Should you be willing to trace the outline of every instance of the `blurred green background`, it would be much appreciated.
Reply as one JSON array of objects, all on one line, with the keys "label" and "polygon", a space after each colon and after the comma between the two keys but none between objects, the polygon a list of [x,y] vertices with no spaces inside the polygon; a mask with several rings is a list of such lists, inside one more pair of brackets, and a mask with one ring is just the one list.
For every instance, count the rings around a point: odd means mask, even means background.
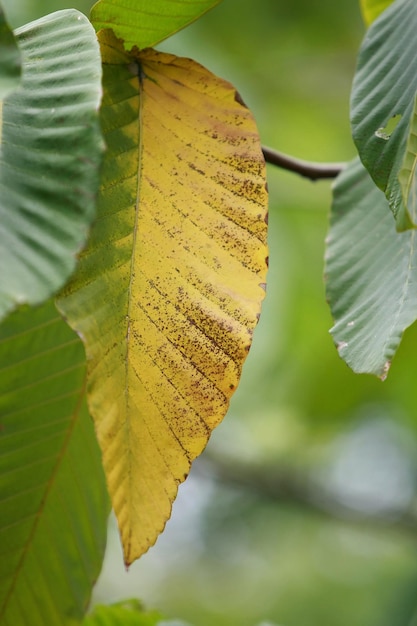
[{"label": "blurred green background", "polygon": [[[135,595],[165,614],[199,626],[248,626],[272,624],[283,626],[417,626],[417,498],[415,364],[416,328],[409,329],[386,382],[353,374],[339,358],[328,331],[332,324],[325,300],[323,273],[324,248],[331,197],[329,182],[313,183],[269,166],[270,212],[270,268],[267,298],[241,383],[224,423],[215,431],[209,446],[182,487],[164,536],[141,560],[125,572],[114,520],[110,522],[109,545],[104,567],[92,601],[105,603]],[[347,161],[355,155],[349,127],[349,95],[357,51],[365,29],[356,0],[225,0],[213,11],[159,47],[164,50],[192,57],[234,84],[255,114],[263,143],[304,159],[319,161]],[[14,27],[54,10],[74,6],[88,14],[91,2],[55,0],[3,0],[9,20]]]}]

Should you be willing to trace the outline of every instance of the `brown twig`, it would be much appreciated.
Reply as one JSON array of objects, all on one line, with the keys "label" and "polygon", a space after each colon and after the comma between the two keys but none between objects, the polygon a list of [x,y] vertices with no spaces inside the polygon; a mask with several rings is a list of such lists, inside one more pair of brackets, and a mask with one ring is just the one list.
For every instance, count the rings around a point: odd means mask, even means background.
[{"label": "brown twig", "polygon": [[321,179],[331,179],[337,177],[340,172],[344,169],[347,163],[318,163],[301,160],[277,151],[268,147],[263,146],[262,149],[266,162],[296,173],[313,181]]}]

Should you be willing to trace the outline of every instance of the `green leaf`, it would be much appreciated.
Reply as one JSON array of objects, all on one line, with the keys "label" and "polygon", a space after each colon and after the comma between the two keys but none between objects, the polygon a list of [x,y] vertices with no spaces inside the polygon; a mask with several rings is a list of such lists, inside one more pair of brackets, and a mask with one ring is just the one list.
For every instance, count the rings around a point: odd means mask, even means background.
[{"label": "green leaf", "polygon": [[417,319],[417,293],[415,289],[417,278],[417,261],[416,240],[417,234],[415,230],[399,233],[395,229],[395,224],[384,194],[376,187],[363,167],[357,159],[339,176],[334,186],[334,199],[332,209],[330,230],[327,241],[326,264],[327,296],[335,323],[331,331],[340,355],[355,372],[366,372],[385,378],[404,331],[409,326]]},{"label": "green leaf", "polygon": [[[21,59],[18,46],[14,36],[6,21],[3,9],[0,5],[0,101],[3,100],[8,93],[12,91],[19,85],[21,76]],[[1,137],[1,118],[0,120],[0,139]],[[1,101],[0,103],[0,119],[1,117]]]},{"label": "green leaf", "polygon": [[4,99],[2,114],[3,133],[0,148],[0,267],[8,269],[1,272],[0,287],[0,318],[20,303],[36,304],[45,300],[63,285],[75,267],[77,255],[86,242],[90,224],[95,212],[95,200],[99,182],[99,168],[103,147],[97,109],[101,99],[101,60],[95,33],[87,18],[77,11],[71,10],[52,14],[16,31],[23,61],[23,86]]},{"label": "green leaf", "polygon": [[161,623],[161,616],[155,612],[145,612],[142,608],[140,603],[136,600],[131,600],[111,605],[99,605],[95,607],[93,611],[83,622],[83,626],[159,626]]},{"label": "green leaf", "polygon": [[52,303],[48,302],[40,308],[19,310],[11,315],[0,328],[0,623],[4,626],[28,625],[33,626],[73,626],[79,623],[85,612],[93,584],[99,573],[105,548],[108,501],[100,455],[93,428],[85,403],[85,357],[82,343],[61,318]]},{"label": "green leaf", "polygon": [[195,62],[147,49],[134,59],[126,55],[110,30],[101,31],[104,85],[102,125],[107,145],[98,209],[98,219],[74,277],[59,299],[60,309],[85,342],[89,366],[89,405],[96,427],[113,504],[118,519],[126,563],[131,563],[154,543],[169,517],[179,484],[187,477],[192,461],[204,450],[213,428],[222,421],[237,385],[259,316],[267,270],[266,220],[267,202],[265,164],[253,115],[241,102],[234,88]]},{"label": "green leaf", "polygon": [[416,222],[417,200],[412,191],[415,185],[415,165],[417,156],[414,136],[417,131],[417,121],[414,113],[417,88],[417,60],[413,43],[417,26],[417,3],[413,0],[396,0],[369,28],[360,51],[353,85],[351,114],[353,135],[360,157],[378,187],[384,191],[396,219],[398,230],[404,230]]},{"label": "green leaf", "polygon": [[95,606],[91,614],[83,621],[82,626],[190,626],[184,622],[177,620],[165,620],[155,611],[150,612],[144,611],[140,603],[136,600],[130,600],[111,605],[101,605]]},{"label": "green leaf", "polygon": [[392,0],[360,0],[361,9],[364,17],[365,22],[369,25],[394,1]]},{"label": "green leaf", "polygon": [[100,0],[92,7],[90,18],[96,30],[111,27],[118,38],[123,40],[125,49],[129,50],[135,47],[141,49],[154,46],[158,43],[177,32],[197,19],[220,2],[221,0],[170,0],[125,0]]}]

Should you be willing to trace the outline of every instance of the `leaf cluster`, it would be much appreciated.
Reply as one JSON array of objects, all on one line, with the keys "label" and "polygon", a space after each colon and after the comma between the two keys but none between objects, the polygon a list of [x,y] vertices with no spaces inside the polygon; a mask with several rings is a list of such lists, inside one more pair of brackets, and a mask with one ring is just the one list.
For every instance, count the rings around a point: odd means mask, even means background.
[{"label": "leaf cluster", "polygon": [[[1,478],[0,552],[1,556],[0,619],[4,624],[77,624],[82,620],[103,558],[109,498],[117,516],[127,565],[152,546],[169,517],[179,484],[187,477],[192,461],[202,452],[214,427],[221,421],[237,386],[264,298],[267,263],[265,164],[254,119],[233,87],[195,62],[150,48],[212,8],[218,0],[190,2],[157,1],[149,13],[149,2],[98,1],[88,19],[76,10],[58,11],[12,32],[0,12],[1,55],[0,72],[1,122],[0,165],[0,259],[4,269],[0,285],[1,401],[0,462],[5,470]],[[118,623],[127,607],[119,607],[108,613],[97,610],[87,623]],[[154,619],[134,611],[131,623],[155,623]]]},{"label": "leaf cluster", "polygon": [[417,91],[415,53],[411,43],[417,23],[416,4],[411,0],[400,0],[385,3],[364,0],[361,7],[371,23],[360,48],[351,97],[351,120],[353,137],[360,157],[349,165],[336,182],[326,254],[327,295],[335,324],[331,331],[340,355],[356,372],[371,373],[385,379],[405,329],[417,319],[415,239],[416,227],[416,167],[417,160],[415,100]]},{"label": "leaf cluster", "polygon": [[[154,0],[151,12],[147,0],[98,0],[88,19],[76,10],[58,11],[12,32],[0,7],[0,262],[3,269],[0,284],[0,468],[0,622],[5,624],[60,625],[160,624],[160,617],[132,604],[100,608],[85,618],[92,586],[99,573],[105,545],[107,515],[111,504],[116,512],[127,566],[153,545],[169,517],[178,487],[226,412],[248,353],[264,295],[268,259],[265,163],[254,118],[233,86],[194,62],[152,48],[214,7],[220,0]],[[415,0],[361,1],[369,27],[359,54],[351,101],[352,131],[359,155],[336,179],[326,255],[327,295],[335,323],[332,332],[339,353],[356,372],[369,372],[385,378],[404,331],[417,317],[415,238],[416,227],[416,77],[412,36],[417,26]]]}]

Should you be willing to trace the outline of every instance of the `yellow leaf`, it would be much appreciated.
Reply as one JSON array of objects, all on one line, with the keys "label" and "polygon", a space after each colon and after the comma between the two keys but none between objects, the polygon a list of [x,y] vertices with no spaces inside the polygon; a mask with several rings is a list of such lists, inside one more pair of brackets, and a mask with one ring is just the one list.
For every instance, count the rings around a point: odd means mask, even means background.
[{"label": "yellow leaf", "polygon": [[85,342],[89,366],[89,403],[103,455],[109,489],[119,525],[127,565],[147,550],[155,541],[169,517],[179,483],[186,478],[192,461],[204,450],[211,432],[224,417],[248,352],[264,294],[267,261],[265,165],[253,116],[239,99],[233,87],[190,60],[148,50],[138,53],[137,58],[128,57],[110,31],[99,33],[102,48],[104,85],[102,125],[107,147],[97,219],[88,250],[82,255],[76,275],[59,302],[60,308]]},{"label": "yellow leaf", "polygon": [[360,0],[361,9],[365,23],[369,25],[391,4],[392,4],[393,0]]}]

